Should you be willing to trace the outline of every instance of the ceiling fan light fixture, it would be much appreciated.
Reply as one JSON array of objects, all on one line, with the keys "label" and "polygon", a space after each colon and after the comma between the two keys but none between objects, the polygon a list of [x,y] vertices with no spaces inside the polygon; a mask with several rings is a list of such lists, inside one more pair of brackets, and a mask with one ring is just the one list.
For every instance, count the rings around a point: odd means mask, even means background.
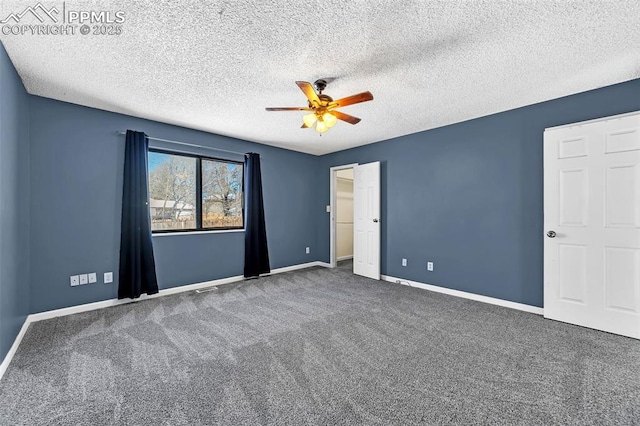
[{"label": "ceiling fan light fixture", "polygon": [[337,122],[337,118],[332,114],[329,112],[325,112],[322,116],[323,120],[326,124],[328,128],[329,128],[333,127],[336,123]]},{"label": "ceiling fan light fixture", "polygon": [[303,116],[303,120],[304,124],[308,127],[312,127],[313,126],[317,119],[316,115],[315,113],[311,113]]},{"label": "ceiling fan light fixture", "polygon": [[326,132],[329,128],[325,122],[321,120],[318,120],[316,126],[316,131],[320,133],[322,133]]}]

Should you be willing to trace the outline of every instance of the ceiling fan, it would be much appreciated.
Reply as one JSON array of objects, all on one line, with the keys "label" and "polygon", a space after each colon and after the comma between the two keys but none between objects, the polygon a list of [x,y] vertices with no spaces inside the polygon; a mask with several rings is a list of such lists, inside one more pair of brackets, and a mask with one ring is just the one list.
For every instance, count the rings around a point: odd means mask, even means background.
[{"label": "ceiling fan", "polygon": [[354,125],[361,121],[361,119],[341,112],[335,109],[367,101],[373,100],[373,96],[369,91],[339,99],[334,101],[331,97],[322,93],[326,87],[328,81],[321,79],[314,82],[317,94],[310,82],[296,81],[296,83],[308,99],[308,107],[267,107],[266,111],[308,111],[309,113],[303,116],[303,123],[302,128],[308,128],[314,125],[317,132],[324,133],[330,128],[334,126],[338,119]]}]

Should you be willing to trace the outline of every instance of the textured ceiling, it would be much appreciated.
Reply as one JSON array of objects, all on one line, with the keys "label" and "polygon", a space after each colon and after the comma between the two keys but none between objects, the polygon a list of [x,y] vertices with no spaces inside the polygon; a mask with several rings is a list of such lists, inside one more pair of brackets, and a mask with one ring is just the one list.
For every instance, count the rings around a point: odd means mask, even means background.
[{"label": "textured ceiling", "polygon": [[[315,154],[322,154],[408,134],[640,77],[640,4],[638,0],[546,1],[331,1],[327,0],[281,1],[81,1],[66,0],[65,11],[123,11],[122,35],[4,35],[0,36],[28,91],[32,94]],[[305,98],[293,81],[313,81],[319,78],[332,78],[325,92],[335,99],[368,90],[376,97],[373,101],[346,107],[342,111],[363,119],[355,126],[341,122],[321,136],[312,129],[300,129],[302,112],[266,112],[266,106],[305,106]],[[0,20],[36,5],[37,1],[1,1]],[[64,11],[62,2],[42,0],[43,6]],[[40,22],[29,12],[21,18],[20,25]]]}]

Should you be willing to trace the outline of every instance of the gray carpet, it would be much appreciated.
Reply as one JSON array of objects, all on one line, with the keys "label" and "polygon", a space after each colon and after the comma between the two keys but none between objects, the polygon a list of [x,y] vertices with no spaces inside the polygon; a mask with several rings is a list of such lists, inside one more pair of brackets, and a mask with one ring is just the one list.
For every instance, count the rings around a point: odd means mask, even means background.
[{"label": "gray carpet", "polygon": [[640,342],[634,340],[547,320],[539,316],[412,288],[353,276],[346,265],[334,270],[316,268],[218,287],[215,292],[182,294],[65,317],[32,324],[0,386],[0,425],[299,425],[526,424],[640,424]]}]

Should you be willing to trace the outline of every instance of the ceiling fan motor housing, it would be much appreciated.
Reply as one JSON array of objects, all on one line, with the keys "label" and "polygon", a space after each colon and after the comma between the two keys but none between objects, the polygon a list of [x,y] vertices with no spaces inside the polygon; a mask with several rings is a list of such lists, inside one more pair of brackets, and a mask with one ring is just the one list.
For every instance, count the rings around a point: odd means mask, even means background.
[{"label": "ceiling fan motor housing", "polygon": [[[325,107],[329,105],[329,103],[333,102],[333,98],[327,95],[322,94],[318,94],[318,98],[319,98],[321,104],[320,107]],[[313,108],[317,108],[319,106],[314,105],[310,102],[309,101],[309,106]]]}]

